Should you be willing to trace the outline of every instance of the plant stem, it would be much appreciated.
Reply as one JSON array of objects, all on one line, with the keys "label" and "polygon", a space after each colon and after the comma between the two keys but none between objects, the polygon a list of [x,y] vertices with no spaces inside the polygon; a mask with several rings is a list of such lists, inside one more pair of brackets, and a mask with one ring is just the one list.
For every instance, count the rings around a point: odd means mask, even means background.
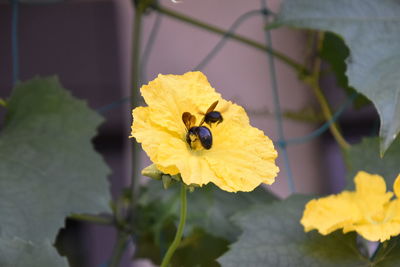
[{"label": "plant stem", "polygon": [[125,250],[126,244],[129,238],[129,235],[126,233],[118,231],[117,238],[112,254],[108,267],[118,267],[120,263],[122,257]]},{"label": "plant stem", "polygon": [[[321,107],[324,116],[327,121],[331,120],[333,115],[332,114],[329,104],[319,85],[314,85],[313,88],[314,93]],[[342,149],[346,150],[350,148],[350,144],[346,141],[341,133],[338,128],[337,124],[335,123],[331,123],[329,127],[332,134],[338,144]]]},{"label": "plant stem", "polygon": [[[131,108],[133,109],[139,105],[140,99],[139,86],[140,88],[140,51],[141,41],[142,19],[142,13],[143,11],[139,3],[134,7],[135,13],[133,29],[132,50],[132,62],[131,66],[132,70],[131,78],[132,82],[131,101]],[[131,206],[130,215],[133,223],[133,217],[135,210],[135,199],[137,195],[138,191],[139,180],[140,174],[139,168],[140,148],[138,143],[133,140],[131,150],[132,148],[132,173],[130,189],[131,188]]]},{"label": "plant stem", "polygon": [[3,98],[0,98],[0,106],[6,107],[7,105],[6,99],[5,101]]},{"label": "plant stem", "polygon": [[163,259],[161,265],[161,267],[167,267],[175,251],[179,245],[181,240],[186,220],[187,208],[186,189],[186,185],[182,182],[181,190],[180,195],[181,203],[180,216],[180,220],[178,228],[175,237]]},{"label": "plant stem", "polygon": [[73,214],[68,217],[70,219],[72,219],[87,222],[98,224],[107,225],[112,225],[114,224],[113,217],[110,215],[103,215],[105,216],[100,215],[96,215],[78,214]]},{"label": "plant stem", "polygon": [[307,68],[284,54],[262,44],[248,38],[236,34],[230,33],[225,30],[215,26],[196,19],[190,17],[159,5],[151,5],[157,11],[168,16],[195,26],[209,31],[221,35],[225,35],[235,40],[258,49],[264,51],[273,55],[283,62],[290,66],[298,72],[303,74],[308,72]]},{"label": "plant stem", "polygon": [[[312,88],[315,95],[320,105],[322,112],[324,116],[327,121],[331,120],[333,115],[332,114],[331,108],[319,84],[320,73],[321,63],[321,59],[318,54],[314,63],[312,76],[305,80]],[[350,144],[346,141],[341,133],[338,128],[337,123],[331,123],[329,127],[332,134],[338,144],[342,148],[340,149],[346,150],[350,148]],[[317,54],[321,51],[323,43],[324,37],[324,32],[319,32],[317,36]]]}]

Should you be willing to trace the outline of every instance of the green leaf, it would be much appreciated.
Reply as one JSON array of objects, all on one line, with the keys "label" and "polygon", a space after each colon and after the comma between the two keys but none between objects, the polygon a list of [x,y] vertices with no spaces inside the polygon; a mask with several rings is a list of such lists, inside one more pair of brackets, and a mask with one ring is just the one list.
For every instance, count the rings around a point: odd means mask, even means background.
[{"label": "green leaf", "polygon": [[[200,188],[197,188],[193,193],[189,193],[187,198],[188,202],[188,210],[186,226],[186,232],[190,232],[194,228],[199,227],[203,229],[207,232],[217,237],[221,237],[231,241],[238,237],[239,229],[234,225],[229,220],[232,215],[238,211],[247,209],[250,205],[258,203],[268,203],[278,199],[260,186],[252,192],[229,193],[221,190],[212,184]],[[141,196],[140,203],[143,207],[153,204],[154,209],[161,209],[155,212],[160,221],[164,218],[171,216],[177,219],[179,218],[179,209],[180,205],[179,200],[179,183],[175,183],[167,190],[163,190],[161,182],[157,181],[149,181],[146,192]]]},{"label": "green leaf", "polygon": [[378,251],[375,262],[378,263],[373,266],[383,267],[387,267],[400,266],[400,237],[395,237],[397,238],[393,238],[389,241],[384,243],[383,244],[382,248]]},{"label": "green leaf", "polygon": [[173,258],[173,266],[198,266],[211,267],[220,266],[216,261],[216,259],[228,250],[228,242],[224,239],[215,237],[206,233],[203,229],[194,229],[190,235],[182,241],[177,251]]},{"label": "green leaf", "polygon": [[282,115],[286,118],[301,122],[318,123],[323,123],[325,122],[325,118],[320,110],[315,109],[315,108],[308,105],[308,106],[305,107],[297,110],[284,110]]},{"label": "green leaf", "polygon": [[[241,230],[230,221],[230,217],[236,212],[247,209],[251,205],[258,203],[269,203],[278,199],[261,187],[249,193],[228,193],[210,184],[201,188],[196,188],[194,192],[188,194],[187,198],[188,202],[187,220],[185,228],[184,238],[180,247],[175,254],[172,260],[174,266],[219,266],[215,260],[227,250],[227,245],[238,237]],[[151,259],[155,264],[159,264],[168,247],[175,235],[177,222],[179,218],[180,203],[179,198],[180,182],[175,182],[165,191],[161,181],[151,180],[143,190],[139,202],[140,213],[137,231],[138,241],[138,251],[136,257],[145,257]]]},{"label": "green leaf", "polygon": [[338,85],[344,88],[348,87],[348,80],[345,74],[346,70],[346,66],[345,59],[349,56],[350,52],[348,48],[345,44],[343,40],[337,35],[329,32],[325,34],[322,47],[319,56],[326,61],[330,63],[331,70],[335,73],[337,79]]},{"label": "green leaf", "polygon": [[[54,241],[59,228],[63,226],[65,217],[73,213],[97,213],[109,210],[108,203],[110,199],[107,177],[109,170],[100,155],[95,152],[91,141],[102,118],[88,108],[85,102],[76,99],[63,89],[56,78],[36,78],[31,81],[19,84],[13,91],[12,95],[7,104],[7,112],[4,127],[0,133],[0,241],[9,240],[17,237],[32,245],[35,249],[42,246],[46,240]],[[32,266],[36,260],[32,258],[32,263],[25,266]],[[54,264],[45,266],[59,266]]]},{"label": "green leaf", "polygon": [[359,253],[356,246],[356,235],[352,233],[345,235],[338,231],[326,236],[322,236],[315,231],[309,233],[305,233],[300,221],[305,204],[311,198],[303,196],[292,196],[286,200],[268,205],[260,205],[239,214],[233,218],[243,231],[238,241],[232,245],[229,251],[217,260],[225,267],[232,266],[274,266],[278,267],[285,266],[289,267],[294,266],[322,266],[327,267],[332,266],[368,266],[369,262],[366,258]]},{"label": "green leaf", "polygon": [[398,0],[325,0],[321,1],[309,0],[284,0],[278,19],[281,25],[330,31],[342,36],[350,51],[350,56],[347,60],[347,75],[350,85],[369,98],[377,108],[381,121],[380,135],[383,139],[380,150],[384,152],[394,140],[400,130],[400,5]]},{"label": "green leaf", "polygon": [[140,209],[138,213],[142,215],[138,218],[139,220],[139,225],[136,229],[136,250],[134,254],[135,259],[145,258],[151,260],[155,264],[160,266],[162,259],[166,252],[173,239],[177,229],[174,223],[170,220],[155,221],[155,214],[150,211],[153,208],[147,207],[150,210]]},{"label": "green leaf", "polygon": [[[196,228],[182,240],[180,245],[174,254],[171,261],[171,265],[176,267],[185,266],[200,266],[209,267],[220,266],[216,261],[216,259],[228,250],[228,241],[222,238],[215,237],[205,232],[204,230]],[[151,260],[154,264],[159,265],[168,247],[172,242],[176,229],[176,228],[171,222],[164,225],[162,232],[162,243],[156,243],[155,240],[154,233],[149,231],[141,234],[138,243],[135,258],[146,258]]]},{"label": "green leaf", "polygon": [[57,266],[68,266],[66,259],[59,256],[54,248],[49,241],[39,242],[35,244],[15,237],[15,238],[7,240],[8,239],[0,239],[0,266],[5,267],[25,267],[27,266],[32,267]]},{"label": "green leaf", "polygon": [[[355,89],[348,85],[348,79],[346,75],[346,59],[349,56],[350,52],[343,40],[340,36],[329,32],[327,32],[324,37],[323,44],[322,48],[320,52],[320,57],[330,64],[330,69],[335,75],[337,84],[343,89],[349,97],[355,93]],[[360,108],[367,105],[372,103],[365,97],[363,95],[359,95],[354,101],[353,104],[356,108]]]},{"label": "green leaf", "polygon": [[398,137],[387,151],[383,157],[380,157],[379,148],[379,138],[364,138],[361,143],[352,146],[346,153],[346,160],[348,171],[348,188],[354,188],[353,178],[354,178],[358,171],[365,171],[372,174],[379,174],[386,180],[387,188],[392,191],[395,178],[400,174],[400,137]]}]

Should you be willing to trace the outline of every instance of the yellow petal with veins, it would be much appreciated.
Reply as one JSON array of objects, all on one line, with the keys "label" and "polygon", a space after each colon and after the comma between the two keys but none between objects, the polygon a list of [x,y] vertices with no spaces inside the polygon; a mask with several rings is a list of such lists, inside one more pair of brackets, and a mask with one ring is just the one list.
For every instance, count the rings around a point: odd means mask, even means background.
[{"label": "yellow petal with veins", "polygon": [[[251,126],[247,115],[243,108],[229,101],[224,100],[211,86],[202,72],[190,72],[183,75],[160,75],[153,81],[141,88],[141,92],[148,106],[136,108],[133,112],[132,137],[136,138],[157,168],[164,173],[174,175],[180,172],[183,183],[202,185],[212,182],[222,189],[230,192],[243,191],[250,191],[262,183],[272,184],[279,170],[275,163],[277,153],[271,140],[261,131]],[[214,110],[220,112],[224,118],[220,124],[201,125],[210,129],[213,141],[210,149],[203,149],[199,141],[191,147],[187,142],[186,137],[188,130],[182,120],[182,113],[188,112],[196,117],[196,127],[203,120],[204,114],[215,101],[219,101]]]},{"label": "yellow petal with veins", "polygon": [[399,174],[395,180],[393,188],[394,188],[395,195],[399,198],[400,196],[400,176]]},{"label": "yellow petal with veins", "polygon": [[358,226],[355,227],[354,230],[366,239],[370,241],[378,241],[383,242],[390,239],[392,236],[396,236],[400,234],[400,222],[386,222],[388,223],[380,224],[366,224]]},{"label": "yellow petal with veins", "polygon": [[354,203],[354,193],[345,191],[340,194],[329,196],[324,198],[312,200],[306,205],[301,222],[307,232],[316,229],[322,234],[325,235],[342,228],[356,220],[360,219],[361,215],[357,207]]},{"label": "yellow petal with veins", "polygon": [[[344,233],[355,231],[366,239],[372,241],[378,241],[382,242],[400,234],[400,199],[392,199],[394,193],[390,192],[386,192],[386,185],[384,180],[381,176],[359,171],[355,177],[356,191],[353,192],[345,191],[339,194],[313,200],[307,203],[301,221],[306,231],[317,229],[321,234],[325,235],[342,228]],[[400,181],[398,176],[394,185],[394,189],[398,197]]]}]

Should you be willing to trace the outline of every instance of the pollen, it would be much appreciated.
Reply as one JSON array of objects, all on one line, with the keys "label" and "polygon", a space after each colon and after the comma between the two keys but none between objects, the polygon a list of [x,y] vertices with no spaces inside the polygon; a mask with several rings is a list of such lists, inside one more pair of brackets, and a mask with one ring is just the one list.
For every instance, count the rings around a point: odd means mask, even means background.
[{"label": "pollen", "polygon": [[193,150],[204,150],[204,149],[197,135],[190,133],[188,133],[188,137],[187,140],[189,147]]}]

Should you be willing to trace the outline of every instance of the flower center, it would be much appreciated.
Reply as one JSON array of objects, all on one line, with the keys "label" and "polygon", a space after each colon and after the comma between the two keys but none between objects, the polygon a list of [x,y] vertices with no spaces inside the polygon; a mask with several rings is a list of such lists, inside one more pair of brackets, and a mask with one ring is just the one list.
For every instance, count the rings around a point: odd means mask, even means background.
[{"label": "flower center", "polygon": [[377,212],[371,216],[371,220],[374,221],[372,222],[378,224],[384,222],[386,216],[385,215],[384,211],[382,210]]},{"label": "flower center", "polygon": [[[213,140],[211,131],[209,127],[214,123],[218,124],[222,122],[223,120],[222,116],[221,116],[220,112],[214,111],[215,108],[219,101],[215,101],[208,109],[204,115],[200,123],[196,127],[196,117],[189,112],[182,113],[182,120],[186,128],[187,133],[185,138],[191,149],[198,150],[206,149],[207,150],[211,149]],[[208,127],[204,126],[204,123],[208,125]]]},{"label": "flower center", "polygon": [[212,146],[212,135],[210,129],[204,126],[194,126],[189,129],[186,135],[186,141],[189,145],[191,149],[199,150],[202,149],[210,149]]},{"label": "flower center", "polygon": [[390,208],[389,210],[384,208],[376,212],[369,217],[368,221],[373,224],[380,224],[385,223],[391,220],[395,214],[396,213],[391,212]]},{"label": "flower center", "polygon": [[196,150],[202,150],[204,149],[202,145],[200,140],[197,135],[192,133],[188,132],[186,139],[186,140],[189,145],[191,149]]}]

